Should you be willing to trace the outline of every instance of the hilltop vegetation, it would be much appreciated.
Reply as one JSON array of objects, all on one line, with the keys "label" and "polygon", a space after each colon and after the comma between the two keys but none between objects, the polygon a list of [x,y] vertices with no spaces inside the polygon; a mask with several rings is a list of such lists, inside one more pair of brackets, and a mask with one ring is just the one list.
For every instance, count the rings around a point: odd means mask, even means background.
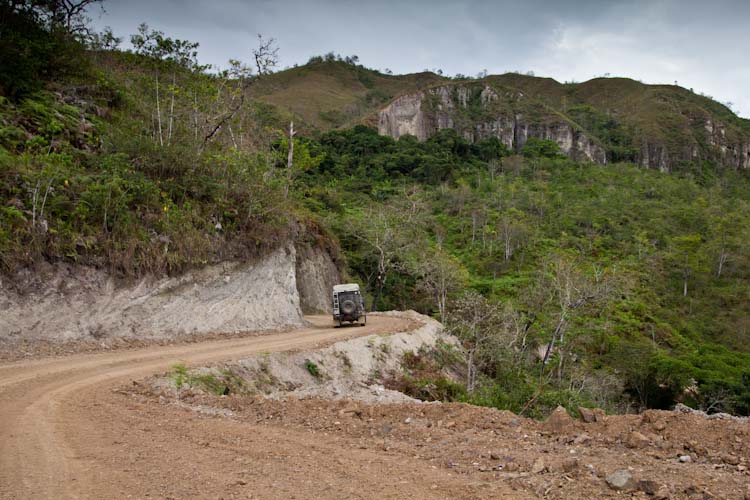
[{"label": "hilltop vegetation", "polygon": [[310,134],[341,127],[350,127],[359,123],[395,97],[405,92],[411,92],[445,80],[439,76],[429,72],[406,75],[388,75],[355,63],[333,58],[314,57],[308,64],[275,73],[257,86],[256,95],[261,100],[293,114],[298,123]]},{"label": "hilltop vegetation", "polygon": [[726,106],[696,92],[673,85],[648,85],[626,78],[598,78],[582,83],[560,83],[552,79],[510,73],[469,78],[449,78],[429,72],[407,75],[385,75],[345,61],[317,60],[310,64],[277,73],[267,80],[257,97],[292,113],[312,131],[323,131],[362,123],[378,127],[380,109],[402,95],[416,96],[410,107],[420,100],[428,136],[443,127],[455,128],[461,136],[486,138],[488,132],[499,134],[498,124],[506,123],[507,145],[516,140],[519,151],[524,142],[517,137],[519,125],[533,136],[552,140],[557,126],[569,127],[603,149],[602,162],[631,162],[658,169],[696,172],[714,165],[736,170],[750,167],[750,121],[738,117]]},{"label": "hilltop vegetation", "polygon": [[[352,61],[316,60],[305,66],[274,73],[275,47],[264,39],[249,57],[260,62],[252,69],[237,60],[219,75],[197,64],[197,45],[143,27],[133,38],[135,52],[118,51],[112,33],[85,38],[75,35],[27,1],[12,8],[3,3],[3,20],[19,36],[2,38],[14,58],[26,57],[28,72],[3,74],[0,104],[0,265],[7,276],[43,261],[61,261],[105,267],[120,277],[175,273],[210,262],[253,256],[292,237],[300,225],[343,248],[351,277],[363,284],[373,309],[413,308],[439,316],[462,340],[462,353],[432,352],[439,369],[427,370],[429,353],[421,353],[402,376],[406,387],[439,387],[443,396],[540,416],[552,406],[600,405],[613,410],[669,406],[679,401],[709,410],[750,414],[750,326],[745,306],[750,296],[750,250],[743,236],[750,227],[750,183],[745,174],[705,161],[671,175],[620,162],[605,166],[575,162],[561,155],[556,142],[533,138],[513,152],[495,137],[471,142],[448,128],[421,142],[408,135],[395,140],[370,128],[372,113],[399,94],[446,82],[446,78],[428,73],[395,77],[364,68]],[[686,135],[664,122],[694,110],[726,124],[726,134],[741,133],[748,124],[720,105],[680,88],[647,86],[628,80],[596,80],[573,86],[520,75],[503,75],[478,82],[525,90],[538,108],[562,113],[606,144],[610,160],[630,160],[641,134],[661,134],[680,145]],[[79,55],[74,66],[52,56],[55,42]],[[453,363],[465,378],[460,386],[443,378],[441,369]],[[648,118],[654,99],[676,112]],[[20,50],[29,31],[38,38],[37,50]],[[299,132],[290,140],[287,127],[293,119]],[[294,147],[292,169],[286,164],[291,143]]]}]

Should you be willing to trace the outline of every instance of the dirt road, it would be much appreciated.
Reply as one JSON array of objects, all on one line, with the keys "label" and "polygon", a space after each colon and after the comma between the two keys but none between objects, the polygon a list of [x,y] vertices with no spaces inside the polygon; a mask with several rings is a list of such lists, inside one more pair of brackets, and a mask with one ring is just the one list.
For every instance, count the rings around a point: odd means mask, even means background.
[{"label": "dirt road", "polygon": [[[310,348],[352,336],[401,331],[414,325],[404,318],[372,317],[366,328],[331,329],[328,317],[309,318],[318,326],[287,333],[226,340],[0,364],[0,499],[56,498],[124,498],[383,499],[569,498],[750,499],[750,423],[743,420],[708,419],[698,415],[653,411],[638,415],[609,416],[592,423],[562,419],[538,422],[501,411],[461,404],[392,404],[312,399],[275,400],[238,394],[225,397],[190,391],[162,391],[140,381],[151,373],[163,371],[175,363],[202,364],[265,352]],[[623,491],[609,482],[615,472],[632,475]]]},{"label": "dirt road", "polygon": [[255,353],[307,348],[351,337],[377,333],[390,333],[404,329],[408,322],[399,318],[371,316],[365,328],[331,329],[329,316],[307,318],[316,326],[292,332],[201,343],[35,360],[0,365],[0,498],[109,498],[163,496],[179,490],[179,496],[222,497],[227,485],[216,480],[225,468],[224,458],[201,444],[210,440],[248,439],[247,429],[213,429],[200,424],[194,427],[180,416],[177,421],[150,414],[148,409],[135,404],[114,390],[125,383],[168,368],[177,362],[195,364],[236,358]]}]

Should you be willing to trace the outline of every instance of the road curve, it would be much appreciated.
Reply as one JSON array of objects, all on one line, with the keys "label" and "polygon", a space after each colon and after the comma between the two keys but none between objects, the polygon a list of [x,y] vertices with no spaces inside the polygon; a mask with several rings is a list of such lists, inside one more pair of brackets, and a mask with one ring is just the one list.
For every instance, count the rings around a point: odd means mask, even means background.
[{"label": "road curve", "polygon": [[[307,348],[362,335],[393,333],[409,327],[409,320],[390,316],[371,315],[366,327],[333,329],[329,316],[307,317],[313,326],[290,332],[171,346],[157,346],[140,349],[79,355],[0,364],[0,499],[56,498],[95,498],[105,494],[120,496],[102,486],[102,478],[107,476],[100,459],[95,463],[81,451],[84,447],[70,444],[83,442],[91,449],[116,443],[117,436],[104,435],[102,429],[112,422],[102,422],[93,416],[97,405],[96,394],[111,393],[114,386],[167,369],[175,363],[197,364],[234,359],[253,354]],[[123,428],[118,431],[126,434],[130,429]]]}]

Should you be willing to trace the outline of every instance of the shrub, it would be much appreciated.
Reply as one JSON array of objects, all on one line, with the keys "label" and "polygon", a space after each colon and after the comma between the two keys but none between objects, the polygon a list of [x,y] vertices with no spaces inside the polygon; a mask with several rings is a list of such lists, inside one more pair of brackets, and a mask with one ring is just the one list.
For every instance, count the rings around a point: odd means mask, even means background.
[{"label": "shrub", "polygon": [[305,369],[307,370],[309,374],[316,378],[320,378],[321,376],[321,372],[317,364],[314,362],[310,360],[306,360],[304,364]]}]

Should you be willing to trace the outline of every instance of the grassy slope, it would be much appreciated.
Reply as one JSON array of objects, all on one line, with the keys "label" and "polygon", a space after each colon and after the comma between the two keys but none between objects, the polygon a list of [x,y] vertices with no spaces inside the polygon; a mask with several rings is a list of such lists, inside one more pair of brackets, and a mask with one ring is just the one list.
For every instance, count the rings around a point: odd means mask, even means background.
[{"label": "grassy slope", "polygon": [[256,95],[262,100],[290,111],[303,120],[306,125],[313,129],[327,130],[333,128],[349,126],[357,123],[396,96],[416,90],[446,80],[430,72],[394,76],[336,61],[314,63],[282,71],[274,74],[255,89]]},{"label": "grassy slope", "polygon": [[[94,53],[89,68],[76,77],[50,83],[45,90],[29,95],[16,104],[0,97],[0,273],[11,273],[44,260],[74,262],[107,268],[118,276],[175,273],[214,261],[254,256],[289,238],[296,220],[292,204],[282,200],[283,182],[275,167],[274,151],[268,151],[268,142],[275,137],[273,120],[280,120],[276,113],[262,113],[249,101],[231,123],[236,138],[245,137],[242,147],[235,148],[227,125],[204,144],[203,138],[232,105],[227,90],[230,84],[215,77],[160,63],[163,146],[157,139],[154,63],[127,53]],[[168,138],[172,81],[175,91],[173,134]]]}]

